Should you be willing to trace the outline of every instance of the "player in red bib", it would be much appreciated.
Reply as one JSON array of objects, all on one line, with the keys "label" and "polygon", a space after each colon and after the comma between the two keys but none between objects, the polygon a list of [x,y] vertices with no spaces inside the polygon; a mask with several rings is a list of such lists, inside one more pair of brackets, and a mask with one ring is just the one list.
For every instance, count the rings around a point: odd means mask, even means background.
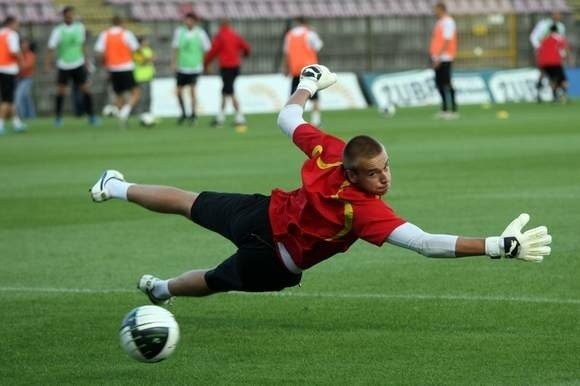
[{"label": "player in red bib", "polygon": [[567,99],[567,79],[564,71],[563,64],[564,58],[569,51],[569,47],[566,37],[558,33],[558,26],[555,24],[550,27],[550,34],[541,42],[537,52],[537,59],[538,67],[548,76],[553,93],[554,101],[560,100],[565,102]]},{"label": "player in red bib", "polygon": [[302,186],[289,193],[275,188],[270,196],[206,192],[196,193],[165,186],[139,185],[126,182],[120,171],[106,170],[89,192],[96,203],[112,198],[125,199],[153,211],[183,215],[202,226],[219,233],[233,242],[239,249],[215,268],[189,271],[173,279],[163,280],[150,275],[142,276],[137,286],[156,305],[168,304],[172,296],[203,296],[226,291],[277,291],[299,284],[304,270],[338,253],[345,251],[359,238],[379,246],[386,242],[433,257],[454,257],[484,255],[494,258],[506,257],[539,262],[550,253],[551,237],[544,225],[521,233],[529,218],[527,214],[520,215],[498,236],[483,238],[467,238],[462,236],[430,234],[400,217],[381,199],[390,189],[391,177],[389,156],[382,144],[369,136],[358,136],[346,142],[323,132],[303,120],[303,107],[312,94],[334,84],[337,76],[321,65],[311,65],[303,69],[298,87],[278,116],[278,125],[308,157],[301,168]]}]

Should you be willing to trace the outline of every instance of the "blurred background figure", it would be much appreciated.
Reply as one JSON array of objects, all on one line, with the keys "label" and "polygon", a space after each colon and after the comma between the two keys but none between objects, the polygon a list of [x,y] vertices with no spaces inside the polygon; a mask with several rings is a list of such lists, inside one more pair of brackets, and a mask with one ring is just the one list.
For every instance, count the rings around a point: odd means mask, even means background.
[{"label": "blurred background figure", "polygon": [[173,37],[172,43],[173,53],[172,57],[171,68],[176,74],[177,92],[177,96],[181,114],[177,124],[182,124],[187,118],[183,95],[183,89],[189,86],[191,103],[191,113],[189,117],[190,124],[194,125],[196,118],[196,109],[197,105],[196,94],[196,85],[198,76],[202,73],[203,69],[204,55],[211,48],[211,43],[207,34],[202,28],[198,26],[198,16],[191,12],[185,15],[182,25],[176,28]]},{"label": "blurred background figure", "polygon": [[136,107],[136,112],[141,114],[146,113],[150,113],[151,99],[151,82],[155,75],[155,55],[146,36],[139,36],[138,39],[139,47],[133,54],[133,59],[135,63],[134,77],[139,87],[141,96],[140,101]]},{"label": "blurred background figure", "polygon": [[443,119],[450,119],[457,118],[457,107],[455,95],[455,90],[452,84],[452,66],[457,50],[457,31],[455,21],[447,12],[447,8],[444,3],[440,2],[434,6],[434,10],[437,20],[432,31],[430,47],[430,55],[433,68],[435,72],[435,83],[442,100],[441,111],[436,116]]},{"label": "blurred background figure", "polygon": [[236,114],[234,123],[236,126],[245,125],[245,118],[235,94],[234,84],[237,77],[240,73],[241,60],[240,56],[247,57],[250,53],[251,49],[249,43],[235,31],[228,20],[224,18],[220,20],[220,29],[214,37],[211,44],[211,49],[206,55],[204,62],[204,67],[209,66],[213,59],[217,56],[223,85],[220,110],[211,125],[219,127],[224,125],[225,117],[225,112],[227,100],[231,100]]},{"label": "blurred background figure", "polygon": [[19,26],[17,19],[12,16],[7,16],[4,21],[0,30],[0,134],[5,134],[5,120],[12,118],[13,129],[17,132],[24,131],[25,128],[15,111],[14,102],[16,84],[16,80],[19,70],[19,66],[22,62],[22,54],[20,48],[20,39],[17,31]]},{"label": "blurred background figure", "polygon": [[74,87],[73,98],[73,103],[82,98],[83,107],[81,111],[88,115],[89,123],[94,126],[99,124],[93,110],[93,100],[88,80],[86,42],[86,32],[84,24],[75,20],[75,8],[67,5],[62,12],[63,21],[53,29],[49,37],[47,53],[45,57],[45,72],[52,70],[54,54],[56,53],[57,81],[57,93],[55,103],[55,126],[60,127],[63,123],[63,104],[67,86],[71,79]]},{"label": "blurred background figure", "polygon": [[112,20],[112,26],[106,30],[100,33],[95,45],[95,51],[100,57],[100,62],[104,64],[109,73],[110,81],[115,94],[115,104],[119,109],[118,115],[121,125],[125,126],[128,120],[132,110],[138,103],[140,96],[140,92],[134,77],[134,73],[135,65],[133,59],[133,52],[139,48],[139,44],[134,34],[123,27],[123,19],[116,15]]},{"label": "blurred background figure", "polygon": [[20,119],[30,119],[36,117],[36,110],[34,100],[32,94],[32,89],[33,79],[36,67],[36,44],[28,39],[24,38],[21,41],[22,63],[19,70],[18,80],[15,95],[15,99],[16,111]]},{"label": "blurred background figure", "polygon": [[[318,63],[318,52],[323,48],[323,42],[319,36],[309,25],[305,17],[298,17],[295,21],[297,25],[286,33],[283,46],[284,60],[286,68],[285,70],[292,78],[290,95],[294,93],[299,82],[300,73],[303,67],[309,65]],[[318,93],[316,93],[311,97],[312,105],[312,111],[310,120],[314,126],[321,126],[321,117]]]},{"label": "blurred background figure", "polygon": [[[562,14],[559,12],[553,12],[550,17],[543,18],[537,22],[532,31],[529,38],[532,45],[535,51],[536,57],[538,59],[538,50],[543,41],[550,33],[551,28],[555,25],[559,35],[565,37],[566,35],[566,28],[562,21]],[[542,67],[538,64],[540,75],[536,85],[537,93],[537,99],[538,103],[542,103],[541,92],[543,81],[545,75],[541,68]]]},{"label": "blurred background figure", "polygon": [[[542,41],[537,50],[537,62],[541,72],[549,79],[553,94],[554,101],[567,102],[567,87],[568,89],[567,79],[563,67],[565,59],[569,50],[569,46],[566,38],[558,32],[558,28],[557,24],[553,24],[549,29],[549,33]],[[538,101],[542,100],[538,96]]]}]

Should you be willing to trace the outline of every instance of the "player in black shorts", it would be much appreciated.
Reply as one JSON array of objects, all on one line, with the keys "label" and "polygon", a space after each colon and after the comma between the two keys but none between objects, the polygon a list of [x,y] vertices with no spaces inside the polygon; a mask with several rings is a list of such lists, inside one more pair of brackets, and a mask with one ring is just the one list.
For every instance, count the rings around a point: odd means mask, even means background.
[{"label": "player in black shorts", "polygon": [[240,68],[242,61],[242,57],[246,57],[250,54],[251,48],[249,44],[240,34],[236,32],[227,19],[220,20],[220,29],[214,37],[212,41],[211,49],[206,55],[204,61],[204,67],[207,69],[212,60],[217,57],[219,62],[220,73],[223,83],[221,105],[217,115],[212,124],[214,126],[223,126],[225,119],[225,110],[228,99],[231,99],[236,114],[234,123],[238,129],[245,129],[245,118],[241,110],[239,102],[235,95],[234,83],[237,77],[240,73]]},{"label": "player in black shorts", "polygon": [[45,57],[45,71],[50,72],[55,52],[57,60],[56,65],[58,70],[56,82],[57,84],[57,93],[55,103],[55,124],[58,128],[63,122],[63,104],[68,84],[72,82],[74,89],[80,92],[82,100],[82,112],[87,114],[89,118],[89,123],[94,126],[99,123],[94,113],[92,95],[88,79],[88,67],[90,63],[86,61],[85,52],[86,52],[85,41],[85,28],[83,24],[74,20],[74,7],[68,6],[62,10],[63,22],[54,28],[49,38],[47,54]]},{"label": "player in black shorts", "polygon": [[12,118],[13,127],[16,132],[24,131],[25,127],[17,115],[14,103],[16,84],[16,77],[19,71],[18,64],[22,62],[22,54],[20,48],[20,40],[17,32],[19,25],[18,21],[13,16],[8,16],[4,21],[2,25],[3,37],[4,44],[0,44],[0,56],[3,61],[0,65],[0,135],[5,133],[4,123],[6,119]]}]

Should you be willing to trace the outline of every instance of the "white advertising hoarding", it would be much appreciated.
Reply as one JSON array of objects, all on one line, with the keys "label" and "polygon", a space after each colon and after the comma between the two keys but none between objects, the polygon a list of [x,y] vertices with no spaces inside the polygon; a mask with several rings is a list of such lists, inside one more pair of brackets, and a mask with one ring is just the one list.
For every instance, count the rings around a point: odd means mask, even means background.
[{"label": "white advertising hoarding", "polygon": [[[540,74],[539,69],[525,68],[520,69],[501,71],[496,72],[489,78],[489,87],[494,99],[496,103],[515,102],[531,102],[537,100],[537,84]],[[544,87],[542,87],[540,95],[543,101],[550,101],[554,99],[550,88],[547,84],[547,79],[544,79]]]},{"label": "white advertising hoarding", "polygon": [[[371,91],[378,106],[387,106],[391,105],[402,106],[418,106],[435,105],[441,103],[441,98],[435,84],[434,77],[434,71],[431,69],[417,70],[388,74],[379,76],[372,81]],[[482,76],[476,73],[453,74],[452,83],[456,91],[457,104],[467,104],[489,103],[491,100],[485,81]]]},{"label": "white advertising hoarding", "polygon": [[[292,79],[281,74],[267,74],[265,75],[245,75],[238,77],[235,84],[236,94],[242,109],[246,113],[265,113],[279,111],[285,104],[289,96]],[[320,93],[321,109],[326,110],[362,108],[368,107],[354,73],[338,73],[338,80],[336,84]],[[176,94],[175,78],[159,78],[152,81],[152,111],[154,115],[162,117],[175,117],[180,115]],[[213,115],[217,113],[221,102],[221,94],[222,82],[219,76],[204,76],[198,77],[197,90],[197,115]],[[190,100],[187,89],[184,93],[184,104],[189,108]],[[232,111],[231,105],[227,111]]]}]

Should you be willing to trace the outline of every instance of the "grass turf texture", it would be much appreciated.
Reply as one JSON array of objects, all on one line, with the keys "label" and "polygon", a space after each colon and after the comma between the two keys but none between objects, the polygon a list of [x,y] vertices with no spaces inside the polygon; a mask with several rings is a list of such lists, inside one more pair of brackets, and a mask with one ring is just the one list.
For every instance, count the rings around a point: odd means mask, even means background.
[{"label": "grass turf texture", "polygon": [[[268,193],[275,185],[289,190],[298,186],[302,155],[275,126],[275,115],[249,116],[249,132],[237,135],[233,129],[209,129],[209,118],[201,119],[195,128],[177,127],[169,118],[150,130],[133,126],[123,132],[112,119],[99,128],[88,128],[83,120],[67,119],[63,128],[53,128],[49,120],[33,121],[29,133],[0,136],[0,283],[2,354],[0,361],[0,378],[4,384],[117,384],[580,384],[580,273],[578,232],[580,147],[580,109],[571,106],[522,104],[488,109],[465,107],[459,120],[446,122],[432,119],[433,109],[400,109],[394,119],[383,119],[373,110],[324,113],[325,128],[344,139],[362,132],[383,140],[391,155],[394,187],[386,200],[403,216],[430,232],[496,236],[518,214],[527,210],[532,216],[531,226],[547,224],[554,238],[553,254],[540,264],[472,258],[453,261],[428,259],[396,247],[377,248],[360,241],[351,250],[305,272],[303,286],[277,295],[226,294],[203,299],[178,299],[171,309],[181,326],[182,338],[173,357],[155,365],[134,362],[119,349],[118,329],[123,316],[134,307],[148,303],[133,287],[143,272],[168,277],[192,268],[212,267],[234,250],[227,241],[178,217],[157,215],[119,201],[93,205],[86,192],[104,168],[119,168],[130,181],[176,185],[186,189]],[[496,110],[509,110],[509,119],[497,120]]]}]

